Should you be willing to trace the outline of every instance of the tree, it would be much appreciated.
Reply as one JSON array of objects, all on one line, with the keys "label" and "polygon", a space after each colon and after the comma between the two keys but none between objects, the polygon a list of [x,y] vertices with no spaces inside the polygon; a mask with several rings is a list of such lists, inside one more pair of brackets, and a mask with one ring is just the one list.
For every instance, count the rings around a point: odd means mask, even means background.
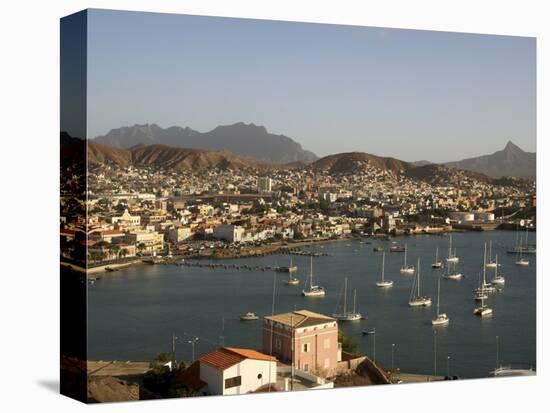
[{"label": "tree", "polygon": [[356,342],[352,341],[349,337],[346,336],[342,330],[338,330],[338,340],[342,345],[342,350],[348,353],[355,354],[357,354],[358,350],[358,346]]}]

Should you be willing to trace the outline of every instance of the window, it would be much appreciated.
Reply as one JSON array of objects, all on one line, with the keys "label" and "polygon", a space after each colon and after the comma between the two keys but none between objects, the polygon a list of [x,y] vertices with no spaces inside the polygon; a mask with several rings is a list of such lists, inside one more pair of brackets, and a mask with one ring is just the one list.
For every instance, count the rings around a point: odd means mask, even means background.
[{"label": "window", "polygon": [[275,345],[276,349],[280,350],[282,346],[282,341],[280,337],[277,337],[275,341]]},{"label": "window", "polygon": [[257,376],[257,377],[259,380],[262,379],[262,375],[260,372]]},{"label": "window", "polygon": [[235,377],[226,379],[225,382],[225,389],[226,389],[239,386],[241,385],[241,376],[237,376]]},{"label": "window", "polygon": [[329,349],[330,347],[330,338],[325,338],[324,341],[324,349]]},{"label": "window", "polygon": [[305,372],[308,372],[309,370],[309,364],[307,363],[305,363],[303,368]]},{"label": "window", "polygon": [[309,352],[309,343],[305,343],[304,345],[303,343],[302,350],[305,353]]},{"label": "window", "polygon": [[330,359],[328,358],[327,357],[324,361],[324,368],[329,368],[330,366]]}]

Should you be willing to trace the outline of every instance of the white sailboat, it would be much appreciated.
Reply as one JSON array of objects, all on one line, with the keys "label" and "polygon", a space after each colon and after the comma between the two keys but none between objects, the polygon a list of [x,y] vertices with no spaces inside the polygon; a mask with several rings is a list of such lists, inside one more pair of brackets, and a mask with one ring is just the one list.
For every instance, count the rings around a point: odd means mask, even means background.
[{"label": "white sailboat", "polygon": [[447,270],[442,276],[443,278],[453,280],[458,280],[462,278],[463,274],[457,271],[456,268],[456,263],[452,262],[447,266]]},{"label": "white sailboat", "polygon": [[434,263],[432,263],[432,268],[443,268],[443,263],[438,257],[438,247],[436,247],[436,254]]},{"label": "white sailboat", "polygon": [[425,307],[430,306],[432,302],[431,298],[426,296],[422,296],[420,290],[420,258],[418,258],[416,276],[412,286],[411,292],[408,304],[412,307],[416,307],[421,306]]},{"label": "white sailboat", "polygon": [[450,236],[449,247],[448,256],[446,260],[448,262],[452,262],[456,263],[459,262],[459,258],[456,254],[456,248],[453,254],[452,245],[452,233]]},{"label": "white sailboat", "polygon": [[483,264],[482,269],[483,267],[483,277],[479,284],[479,288],[475,289],[474,292],[475,293],[474,298],[477,301],[481,301],[488,298],[488,293],[496,291],[496,289],[491,283],[487,282],[486,277],[486,243],[484,243],[484,247]]},{"label": "white sailboat", "polygon": [[413,265],[407,264],[407,244],[405,244],[404,255],[404,264],[400,271],[403,274],[414,274],[415,269]]},{"label": "white sailboat", "polygon": [[344,285],[343,306],[343,312],[339,313],[333,314],[333,317],[340,321],[357,321],[361,319],[361,314],[356,311],[356,290],[354,290],[353,311],[349,312],[347,310],[347,282],[348,280],[346,276]]},{"label": "white sailboat", "polygon": [[480,317],[484,317],[492,315],[493,311],[493,310],[485,305],[484,301],[487,297],[483,295],[481,295],[481,302],[480,306],[476,307],[473,312],[475,316],[476,315]]},{"label": "white sailboat", "polygon": [[498,274],[498,255],[495,256],[495,261],[496,263],[494,276],[491,282],[494,285],[503,285],[505,282],[505,278],[501,275]]},{"label": "white sailboat", "polygon": [[440,313],[440,283],[441,279],[439,277],[438,280],[438,288],[437,305],[436,316],[432,321],[432,325],[437,326],[447,325],[448,324],[450,320],[446,313]]},{"label": "white sailboat", "polygon": [[385,280],[384,276],[385,274],[385,252],[383,252],[382,259],[382,267],[381,278],[380,280],[376,282],[376,286],[382,288],[388,288],[393,286],[393,281],[391,280]]},{"label": "white sailboat", "polygon": [[292,272],[296,271],[297,267],[292,265],[292,257],[291,259],[289,269],[288,274],[289,272],[289,277],[288,279],[284,281],[286,285],[290,285],[294,286],[295,285],[299,285],[299,281],[300,282],[298,278],[292,276]]},{"label": "white sailboat", "polygon": [[492,242],[490,239],[489,244],[489,258],[486,264],[486,267],[489,268],[496,268],[497,266],[497,262],[492,260]]},{"label": "white sailboat", "polygon": [[515,262],[516,265],[521,266],[528,266],[529,264],[529,260],[523,257],[523,239],[521,236],[519,245],[517,249],[518,251],[517,258]]},{"label": "white sailboat", "polygon": [[[305,289],[302,290],[302,295],[306,297],[324,297],[325,295],[325,291],[324,287],[316,285],[313,284],[313,257],[310,257],[310,274],[308,278],[309,278],[309,287]],[[307,279],[306,282],[307,284]]]}]

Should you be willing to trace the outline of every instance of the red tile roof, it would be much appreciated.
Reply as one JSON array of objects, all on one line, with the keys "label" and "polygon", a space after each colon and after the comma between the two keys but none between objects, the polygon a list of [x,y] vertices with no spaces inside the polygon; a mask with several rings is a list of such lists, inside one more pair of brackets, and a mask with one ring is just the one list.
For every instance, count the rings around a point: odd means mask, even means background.
[{"label": "red tile roof", "polygon": [[276,361],[276,358],[253,350],[235,348],[223,347],[215,351],[207,354],[199,359],[200,362],[211,366],[222,371],[246,359],[251,359],[267,361]]},{"label": "red tile roof", "polygon": [[188,389],[194,391],[198,391],[208,384],[200,379],[200,363],[201,362],[197,361],[192,364],[186,369],[178,374],[176,379],[178,383],[185,385]]}]

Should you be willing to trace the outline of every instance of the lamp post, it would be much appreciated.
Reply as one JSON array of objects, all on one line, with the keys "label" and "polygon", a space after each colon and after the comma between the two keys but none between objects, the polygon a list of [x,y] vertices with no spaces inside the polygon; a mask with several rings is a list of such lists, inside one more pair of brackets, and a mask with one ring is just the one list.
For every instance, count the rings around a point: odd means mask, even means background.
[{"label": "lamp post", "polygon": [[448,354],[447,359],[447,377],[450,377],[450,360],[451,358]]},{"label": "lamp post", "polygon": [[392,372],[394,369],[394,357],[395,343],[392,343],[391,352],[391,366]]},{"label": "lamp post", "polygon": [[200,339],[197,337],[195,337],[188,341],[189,344],[191,344],[192,352],[192,364],[195,360],[195,346],[196,342]]}]

